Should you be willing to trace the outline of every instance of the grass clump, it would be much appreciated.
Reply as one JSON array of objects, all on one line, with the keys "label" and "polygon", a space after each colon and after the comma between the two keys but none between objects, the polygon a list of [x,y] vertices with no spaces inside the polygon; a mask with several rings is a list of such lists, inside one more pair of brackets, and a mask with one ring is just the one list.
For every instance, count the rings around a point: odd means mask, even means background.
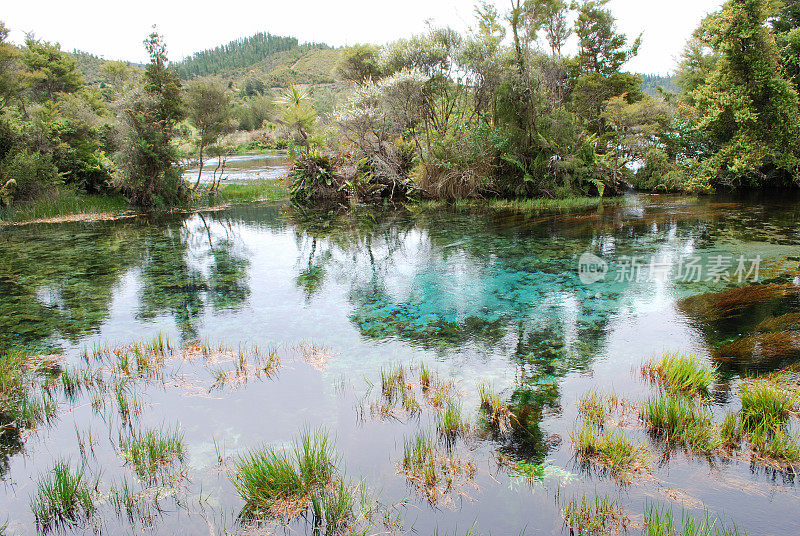
[{"label": "grass clump", "polygon": [[773,385],[766,381],[756,381],[747,383],[743,386],[740,393],[741,405],[741,423],[744,430],[748,432],[754,432],[771,431],[781,429],[786,425],[790,412],[794,405],[794,398],[792,394]]},{"label": "grass clump", "polygon": [[55,523],[76,523],[90,519],[95,511],[94,499],[97,488],[97,481],[91,483],[86,476],[83,467],[73,469],[66,461],[58,461],[50,472],[38,481],[38,488],[36,496],[31,503],[31,509],[36,520],[37,525],[45,530]]},{"label": "grass clump", "polygon": [[727,447],[737,447],[740,445],[742,438],[742,429],[738,413],[728,412],[725,416],[720,426],[720,438]]},{"label": "grass clump", "polygon": [[44,388],[47,381],[51,379],[58,370],[56,364],[52,359],[34,356],[20,350],[0,350],[0,439],[7,434],[18,434],[22,431],[49,423],[56,417],[57,403]]},{"label": "grass clump", "polygon": [[324,488],[330,481],[335,469],[334,451],[325,432],[312,433],[305,431],[291,450],[281,450],[272,448],[260,449],[253,451],[239,459],[236,466],[233,482],[241,498],[245,500],[247,508],[253,511],[271,511],[276,502],[291,499],[302,499],[316,489]]},{"label": "grass clump", "polygon": [[452,444],[459,435],[466,435],[469,429],[469,425],[462,417],[462,409],[460,404],[452,401],[448,401],[444,409],[437,414],[436,421],[437,430],[442,437],[448,442]]},{"label": "grass clump", "polygon": [[591,461],[606,469],[614,476],[626,480],[635,472],[645,470],[651,457],[645,446],[635,444],[626,438],[624,434],[618,431],[605,430],[600,433],[589,421],[584,421],[582,427],[571,436],[576,452],[585,461]]},{"label": "grass clump", "polygon": [[595,389],[584,394],[580,399],[578,403],[578,410],[580,415],[590,422],[596,425],[603,425],[616,404],[616,397],[605,397],[599,394]]},{"label": "grass clump", "polygon": [[640,410],[640,418],[654,435],[667,441],[684,445],[690,449],[704,453],[710,453],[720,446],[720,441],[712,422],[710,412],[705,408],[696,402],[677,395],[667,394],[648,399]]},{"label": "grass clump", "polygon": [[175,430],[161,430],[156,429],[142,432],[136,432],[130,435],[121,436],[119,442],[123,457],[132,464],[137,475],[144,480],[152,482],[162,473],[164,469],[175,461],[182,461],[184,457],[183,434]]},{"label": "grass clump", "polygon": [[490,385],[483,381],[478,383],[478,391],[481,403],[481,407],[490,425],[496,427],[501,433],[505,433],[509,431],[511,426],[511,413],[508,403],[500,397],[500,396]]},{"label": "grass clump", "polygon": [[718,377],[716,370],[712,367],[705,366],[696,355],[685,355],[677,353],[669,353],[663,355],[659,360],[650,362],[642,367],[643,373],[667,391],[673,393],[682,393],[687,395],[706,394],[711,385]]},{"label": "grass clump", "polygon": [[564,509],[563,514],[566,526],[570,529],[571,533],[577,536],[586,536],[608,534],[612,534],[626,529],[630,521],[617,501],[606,496],[597,496],[592,500],[588,500],[584,494],[579,501],[577,497],[570,500]]},{"label": "grass clump", "polygon": [[728,525],[721,518],[713,517],[707,510],[700,520],[684,513],[681,520],[677,523],[670,508],[649,505],[645,511],[643,536],[746,536],[747,533],[739,531],[735,524]]}]

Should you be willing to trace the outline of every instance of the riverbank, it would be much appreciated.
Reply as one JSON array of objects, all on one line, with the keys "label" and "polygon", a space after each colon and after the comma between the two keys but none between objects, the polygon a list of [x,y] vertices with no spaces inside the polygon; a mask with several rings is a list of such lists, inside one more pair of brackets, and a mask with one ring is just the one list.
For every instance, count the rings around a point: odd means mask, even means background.
[{"label": "riverbank", "polygon": [[[101,194],[81,194],[71,190],[63,189],[24,205],[16,206],[0,209],[0,225],[17,225],[33,223],[54,223],[72,221],[91,221],[115,219],[132,216],[142,213],[139,209],[130,205],[121,193]],[[267,201],[277,201],[288,199],[289,191],[282,180],[265,180],[242,184],[226,184],[221,186],[218,192],[213,198],[209,197],[207,190],[198,191],[195,197],[184,206],[174,207],[176,209],[201,209],[222,206],[232,203]]]},{"label": "riverbank", "polygon": [[[55,223],[73,221],[93,221],[115,219],[134,216],[142,212],[131,206],[120,193],[83,195],[71,190],[57,190],[54,194],[23,205],[0,209],[0,226],[39,223]],[[576,197],[559,199],[469,199],[452,202],[437,200],[420,201],[404,205],[411,210],[433,210],[446,207],[457,210],[502,210],[533,214],[560,213],[597,208],[601,206],[618,206],[627,203],[626,197]],[[223,184],[213,198],[209,196],[207,190],[201,190],[184,206],[174,207],[175,210],[195,210],[219,207],[234,203],[241,203],[289,200],[290,192],[283,179],[254,181],[246,184]]]}]

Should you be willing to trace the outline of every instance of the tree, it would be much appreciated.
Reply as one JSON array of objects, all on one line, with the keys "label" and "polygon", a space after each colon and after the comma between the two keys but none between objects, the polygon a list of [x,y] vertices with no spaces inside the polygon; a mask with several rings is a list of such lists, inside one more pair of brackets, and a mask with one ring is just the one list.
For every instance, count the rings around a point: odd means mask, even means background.
[{"label": "tree", "polygon": [[132,203],[144,206],[164,205],[179,201],[185,195],[185,184],[177,167],[177,153],[172,144],[173,131],[176,123],[183,115],[180,86],[177,76],[168,66],[165,46],[162,38],[155,30],[144,43],[150,55],[150,61],[145,70],[142,87],[134,89],[121,104],[120,124],[122,131],[122,147],[118,157],[119,164],[115,178]]},{"label": "tree", "polygon": [[377,81],[383,74],[379,63],[380,51],[380,47],[370,44],[357,44],[343,49],[341,59],[336,72],[344,79],[360,84],[370,81]]},{"label": "tree", "polygon": [[310,97],[309,92],[293,84],[286,89],[278,102],[283,105],[282,116],[282,122],[298,134],[308,154],[310,150],[309,138],[310,132],[314,125],[316,120],[316,113],[310,103]]},{"label": "tree", "polygon": [[195,81],[188,86],[186,94],[186,108],[188,112],[188,119],[191,124],[198,132],[197,141],[199,160],[199,170],[197,180],[194,186],[194,191],[198,188],[201,180],[204,162],[204,150],[217,142],[222,134],[230,129],[232,115],[230,94],[224,84],[218,81]]},{"label": "tree", "polygon": [[21,60],[26,69],[27,84],[34,100],[53,100],[58,93],[72,93],[83,87],[84,82],[82,74],[78,70],[74,58],[62,52],[58,43],[51,43],[37,40],[29,36],[23,49]]},{"label": "tree", "polygon": [[577,59],[578,66],[581,73],[599,73],[607,76],[617,72],[631,58],[637,54],[641,41],[641,36],[636,38],[630,48],[626,48],[628,38],[623,34],[618,33],[615,26],[615,19],[610,10],[602,8],[611,0],[586,0],[579,7],[579,13],[575,25],[575,32],[578,38],[579,49]]},{"label": "tree", "polygon": [[20,67],[19,62],[20,53],[17,47],[6,41],[9,33],[4,23],[0,20],[0,108],[4,108],[9,103],[17,98],[21,91]]},{"label": "tree", "polygon": [[693,178],[693,188],[704,189],[722,184],[734,187],[743,185],[762,186],[768,182],[777,182],[789,177],[800,183],[798,168],[800,164],[798,94],[790,82],[782,74],[779,51],[774,36],[765,22],[774,14],[774,4],[768,0],[728,0],[720,13],[706,20],[702,29],[706,42],[712,46],[719,57],[707,82],[698,86],[691,94],[700,115],[698,126],[714,147],[714,152],[706,158]]}]

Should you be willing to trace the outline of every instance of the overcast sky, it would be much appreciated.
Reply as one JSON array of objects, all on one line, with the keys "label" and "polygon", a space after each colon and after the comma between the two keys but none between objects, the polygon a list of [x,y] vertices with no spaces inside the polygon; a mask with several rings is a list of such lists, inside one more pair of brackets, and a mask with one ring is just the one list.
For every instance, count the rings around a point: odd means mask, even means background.
[{"label": "overcast sky", "polygon": [[[297,37],[302,41],[324,42],[336,46],[361,42],[383,43],[424,30],[426,20],[463,30],[472,23],[474,0],[267,0],[255,1],[233,0],[224,1],[146,0],[115,2],[95,0],[72,1],[56,0],[5,0],[0,16],[12,32],[11,39],[19,43],[27,32],[34,32],[37,38],[60,42],[64,50],[80,49],[111,59],[122,59],[141,62],[145,59],[142,41],[154,23],[166,38],[170,59],[177,60],[192,53],[261,31]],[[684,43],[704,15],[719,8],[723,0],[611,0],[609,6],[618,19],[618,27],[632,38],[642,32],[644,41],[639,56],[629,63],[628,69],[636,72],[665,73],[673,70]],[[496,5],[504,12],[510,4],[510,0],[497,0]]]}]

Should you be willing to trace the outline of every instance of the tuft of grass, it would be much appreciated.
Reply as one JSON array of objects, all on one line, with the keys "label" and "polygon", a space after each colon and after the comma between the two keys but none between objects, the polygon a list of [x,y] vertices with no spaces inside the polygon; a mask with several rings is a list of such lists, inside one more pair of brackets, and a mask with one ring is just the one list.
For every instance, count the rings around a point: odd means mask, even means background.
[{"label": "tuft of grass", "polygon": [[740,392],[741,406],[741,426],[746,432],[755,433],[766,433],[781,429],[786,425],[790,412],[794,405],[794,399],[791,393],[763,380],[745,383]]},{"label": "tuft of grass", "polygon": [[137,475],[144,480],[152,482],[161,474],[163,470],[175,461],[182,461],[184,457],[183,434],[176,430],[164,430],[157,429],[137,432],[130,435],[121,435],[119,441],[120,449],[125,460],[132,464]]},{"label": "tuft of grass", "polygon": [[630,522],[628,517],[624,512],[616,499],[612,499],[606,496],[597,496],[592,500],[583,495],[580,500],[576,497],[570,500],[564,509],[563,514],[566,526],[570,529],[571,533],[577,536],[584,536],[604,534],[613,534],[625,530]]},{"label": "tuft of grass", "polygon": [[720,441],[717,435],[711,419],[711,415],[708,409],[692,400],[687,399],[681,396],[667,394],[648,399],[640,410],[640,418],[654,435],[668,441],[681,444],[693,450],[705,453],[711,453],[720,446]]},{"label": "tuft of grass", "polygon": [[600,394],[595,390],[591,390],[583,395],[578,402],[578,410],[580,415],[590,422],[596,425],[603,425],[616,404],[616,396],[606,397]]},{"label": "tuft of grass", "polygon": [[741,443],[742,437],[742,430],[738,414],[729,411],[725,416],[720,426],[720,435],[723,442],[726,446],[734,448],[738,447]]},{"label": "tuft of grass", "polygon": [[747,536],[747,533],[740,532],[735,524],[728,525],[719,517],[714,517],[706,510],[702,518],[698,520],[684,512],[681,521],[677,523],[671,508],[654,505],[649,505],[645,511],[643,536]]},{"label": "tuft of grass", "polygon": [[380,372],[381,378],[381,394],[387,402],[392,403],[398,399],[406,389],[405,372],[405,368],[401,363],[387,369],[382,368]]},{"label": "tuft of grass", "polygon": [[718,374],[714,367],[705,366],[696,355],[685,355],[677,353],[666,353],[659,360],[646,363],[642,368],[643,373],[670,393],[682,393],[688,395],[703,394],[707,393],[712,383],[717,380]]},{"label": "tuft of grass", "polygon": [[505,433],[509,431],[511,427],[511,413],[508,403],[500,397],[491,385],[482,380],[478,385],[478,391],[482,409],[490,425],[496,427],[501,433]]},{"label": "tuft of grass", "polygon": [[644,446],[635,444],[626,438],[624,434],[618,431],[605,430],[600,433],[589,421],[584,421],[582,427],[571,435],[575,450],[584,461],[593,461],[610,472],[614,476],[626,480],[635,472],[643,469],[648,465],[651,455]]},{"label": "tuft of grass", "polygon": [[238,493],[245,501],[248,508],[257,511],[269,511],[275,501],[300,498],[317,489],[325,487],[330,481],[335,469],[335,461],[332,446],[326,433],[321,431],[313,433],[305,431],[291,450],[282,450],[271,448],[255,450],[237,460],[233,481]]},{"label": "tuft of grass", "polygon": [[58,461],[47,475],[39,479],[36,497],[31,501],[31,509],[39,527],[46,531],[51,525],[61,523],[75,523],[90,519],[95,511],[94,497],[97,489],[97,481],[90,482],[86,475],[83,467],[73,469],[67,461]]},{"label": "tuft of grass", "polygon": [[423,392],[427,392],[431,386],[432,374],[429,368],[423,363],[422,363],[420,367],[420,385]]},{"label": "tuft of grass", "polygon": [[427,461],[434,458],[434,445],[430,434],[423,432],[415,436],[413,440],[405,440],[404,445],[403,466],[406,470],[419,471],[423,469]]},{"label": "tuft of grass", "polygon": [[51,423],[57,413],[57,403],[51,396],[48,389],[43,389],[52,379],[58,370],[55,362],[50,359],[38,357],[19,350],[0,350],[0,438],[6,433],[17,434],[21,431]]},{"label": "tuft of grass", "polygon": [[462,409],[460,404],[452,401],[448,401],[444,410],[438,413],[436,419],[437,432],[449,442],[453,442],[460,435],[465,435],[468,431],[469,427],[468,423],[463,420],[462,415]]}]

